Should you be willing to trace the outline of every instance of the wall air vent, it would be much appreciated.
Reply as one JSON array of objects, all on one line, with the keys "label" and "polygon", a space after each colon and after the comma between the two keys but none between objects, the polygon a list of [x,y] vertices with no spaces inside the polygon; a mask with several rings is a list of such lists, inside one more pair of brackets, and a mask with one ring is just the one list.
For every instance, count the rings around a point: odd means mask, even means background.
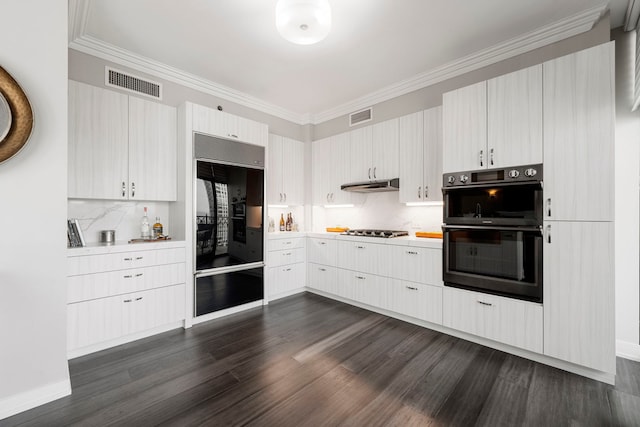
[{"label": "wall air vent", "polygon": [[106,66],[105,71],[105,82],[106,86],[114,87],[153,98],[157,100],[162,100],[162,85],[159,83],[147,80],[141,78]]},{"label": "wall air vent", "polygon": [[350,114],[349,117],[350,127],[361,123],[367,122],[372,120],[372,108],[366,108],[368,109],[361,110]]}]

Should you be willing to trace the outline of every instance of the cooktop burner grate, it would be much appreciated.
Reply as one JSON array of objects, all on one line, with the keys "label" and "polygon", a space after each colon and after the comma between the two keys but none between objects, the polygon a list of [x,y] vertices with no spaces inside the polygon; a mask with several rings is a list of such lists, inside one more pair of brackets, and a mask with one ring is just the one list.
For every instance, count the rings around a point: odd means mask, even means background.
[{"label": "cooktop burner grate", "polygon": [[365,229],[352,229],[341,233],[342,235],[353,236],[375,237],[384,238],[388,238],[404,236],[408,236],[409,233],[407,231],[395,230],[366,229]]}]

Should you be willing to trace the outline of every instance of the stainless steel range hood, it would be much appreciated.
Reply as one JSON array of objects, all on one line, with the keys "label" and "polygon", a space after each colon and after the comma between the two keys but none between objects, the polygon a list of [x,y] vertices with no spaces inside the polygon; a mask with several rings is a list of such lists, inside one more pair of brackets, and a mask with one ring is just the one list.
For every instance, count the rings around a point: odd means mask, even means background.
[{"label": "stainless steel range hood", "polygon": [[394,178],[392,179],[360,182],[345,184],[341,185],[341,190],[346,191],[366,193],[375,192],[399,191],[399,178]]}]

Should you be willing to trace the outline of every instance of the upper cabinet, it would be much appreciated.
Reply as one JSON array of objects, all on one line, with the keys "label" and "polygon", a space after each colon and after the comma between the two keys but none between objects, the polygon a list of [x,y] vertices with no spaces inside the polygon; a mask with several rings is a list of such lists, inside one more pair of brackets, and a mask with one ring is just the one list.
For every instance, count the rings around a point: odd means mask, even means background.
[{"label": "upper cabinet", "polygon": [[611,42],[544,63],[544,178],[545,220],[567,220],[612,221],[614,205],[614,135],[615,127],[614,114],[615,108],[614,71],[614,50]]},{"label": "upper cabinet", "polygon": [[222,111],[194,104],[193,107],[193,130],[199,132],[221,137],[227,139],[231,139],[266,147],[268,143],[268,125],[233,115]]},{"label": "upper cabinet", "polygon": [[69,100],[68,197],[72,198],[176,201],[176,109],[171,107],[69,80]]},{"label": "upper cabinet", "polygon": [[349,132],[350,140],[350,146],[351,168],[350,181],[355,182],[395,178],[399,177],[399,158],[398,119],[394,119],[354,130]]},{"label": "upper cabinet", "polygon": [[348,204],[361,202],[363,194],[341,191],[341,185],[351,181],[351,162],[350,158],[346,153],[350,153],[350,136],[348,132],[312,142],[312,166],[313,204],[318,205],[325,205]]},{"label": "upper cabinet", "polygon": [[538,65],[443,94],[443,127],[444,145],[443,168],[444,172],[452,172],[488,168],[494,168],[542,163],[542,66]]},{"label": "upper cabinet", "polygon": [[268,203],[274,205],[278,204],[295,205],[300,205],[304,204],[303,190],[304,176],[304,143],[286,137],[270,134],[268,148],[268,166],[267,177]]},{"label": "upper cabinet", "polygon": [[431,202],[442,201],[441,185],[442,179],[442,107],[438,107],[415,113],[399,118],[399,140],[403,142],[399,146],[399,156],[402,167],[399,173],[400,181],[399,200],[404,203],[411,202]]}]

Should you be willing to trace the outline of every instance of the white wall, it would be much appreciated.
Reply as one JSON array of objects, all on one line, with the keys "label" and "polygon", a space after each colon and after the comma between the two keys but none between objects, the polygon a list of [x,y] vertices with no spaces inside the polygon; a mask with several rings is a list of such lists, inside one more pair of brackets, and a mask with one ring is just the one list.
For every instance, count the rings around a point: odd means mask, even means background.
[{"label": "white wall", "polygon": [[640,361],[639,328],[640,317],[639,284],[640,234],[639,223],[640,201],[638,182],[640,175],[640,110],[632,113],[635,57],[635,32],[624,33],[620,30],[614,30],[612,36],[616,43],[616,115],[615,178],[615,224],[616,324],[617,354]]},{"label": "white wall", "polygon": [[26,93],[34,110],[35,126],[29,142],[17,155],[0,165],[0,222],[2,229],[0,254],[0,419],[70,393],[66,346],[66,252],[67,76],[67,0],[3,0],[0,4],[0,15],[3,19],[0,28],[0,65],[14,77]]}]

